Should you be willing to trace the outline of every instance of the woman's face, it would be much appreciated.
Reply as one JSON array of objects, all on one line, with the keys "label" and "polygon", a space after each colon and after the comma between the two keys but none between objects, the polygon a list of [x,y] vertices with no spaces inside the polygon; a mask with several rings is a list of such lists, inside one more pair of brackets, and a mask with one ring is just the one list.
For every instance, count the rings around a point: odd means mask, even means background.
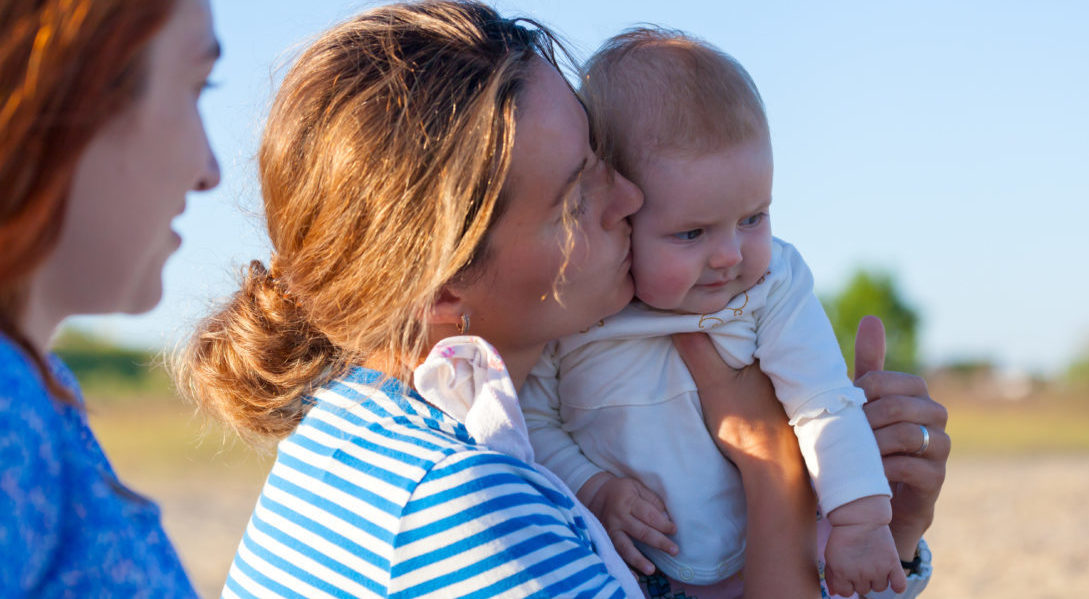
[{"label": "woman's face", "polygon": [[[537,60],[519,97],[512,161],[504,190],[506,209],[489,234],[487,252],[481,276],[474,277],[462,294],[471,318],[469,333],[482,336],[498,348],[509,362],[508,352],[539,347],[547,341],[582,330],[624,307],[633,297],[633,284],[630,272],[630,227],[626,219],[642,205],[642,194],[630,181],[611,173],[590,147],[587,114],[559,73],[543,60]],[[561,283],[556,285],[563,264],[567,232],[564,221],[575,222],[571,250]]]},{"label": "woman's face", "polygon": [[180,244],[180,238],[170,227],[171,220],[183,212],[187,191],[214,187],[219,181],[219,168],[207,141],[197,102],[219,52],[207,0],[177,0],[172,15],[148,46],[145,62],[147,72],[144,86],[132,103],[97,132],[78,161],[70,191],[64,225],[56,248],[36,275],[32,287],[34,309],[58,319],[73,313],[144,312],[158,303],[162,293],[161,274],[164,263]]}]

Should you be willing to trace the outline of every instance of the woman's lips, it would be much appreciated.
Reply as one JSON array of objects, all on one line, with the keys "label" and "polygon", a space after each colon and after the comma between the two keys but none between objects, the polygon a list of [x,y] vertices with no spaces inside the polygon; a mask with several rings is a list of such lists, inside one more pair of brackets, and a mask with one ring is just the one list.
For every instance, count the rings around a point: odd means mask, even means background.
[{"label": "woman's lips", "polygon": [[633,256],[632,247],[630,241],[626,250],[623,255],[620,265],[623,270],[630,270],[632,264]]}]

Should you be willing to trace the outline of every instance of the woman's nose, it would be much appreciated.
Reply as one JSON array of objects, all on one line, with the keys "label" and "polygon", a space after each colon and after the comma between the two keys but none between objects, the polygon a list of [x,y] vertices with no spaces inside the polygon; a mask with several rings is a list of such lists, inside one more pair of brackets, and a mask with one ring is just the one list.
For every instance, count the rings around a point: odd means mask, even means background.
[{"label": "woman's nose", "polygon": [[214,152],[211,148],[207,135],[205,133],[203,142],[205,155],[204,163],[193,186],[193,190],[198,191],[207,191],[213,189],[220,183],[221,177],[221,172],[219,164]]},{"label": "woman's nose", "polygon": [[603,214],[603,226],[607,229],[614,227],[639,210],[643,203],[644,199],[642,192],[636,185],[617,172],[613,170],[611,184],[609,204]]},{"label": "woman's nose", "polygon": [[212,153],[209,153],[208,163],[197,182],[194,188],[197,191],[207,191],[213,189],[220,183],[221,177],[221,173],[218,161]]}]

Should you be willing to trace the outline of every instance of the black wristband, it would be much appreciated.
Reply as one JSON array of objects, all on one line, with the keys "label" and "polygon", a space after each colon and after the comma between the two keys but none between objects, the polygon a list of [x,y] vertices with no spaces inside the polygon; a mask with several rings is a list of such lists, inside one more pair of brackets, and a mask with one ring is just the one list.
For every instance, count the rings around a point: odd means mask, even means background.
[{"label": "black wristband", "polygon": [[900,562],[903,569],[907,570],[908,574],[913,574],[918,573],[922,559],[918,550],[917,549],[913,559],[910,561],[901,560]]}]

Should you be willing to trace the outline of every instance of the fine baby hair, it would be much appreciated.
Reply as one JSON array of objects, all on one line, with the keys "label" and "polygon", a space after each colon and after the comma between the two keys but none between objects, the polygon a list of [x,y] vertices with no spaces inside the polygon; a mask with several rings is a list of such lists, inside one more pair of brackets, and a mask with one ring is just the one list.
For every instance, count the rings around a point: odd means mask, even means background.
[{"label": "fine baby hair", "polygon": [[[560,339],[535,370],[539,378],[522,397],[530,434],[542,462],[578,491],[615,536],[636,545],[627,562],[648,571],[644,557],[680,584],[736,585],[744,559],[745,499],[738,473],[722,460],[706,429],[697,390],[668,336],[679,333],[705,332],[729,367],[742,368],[759,362],[793,425],[823,514],[832,530],[824,547],[831,589],[904,587],[890,528],[890,491],[873,434],[861,408],[867,397],[848,378],[835,336],[813,290],[813,275],[794,246],[772,236],[769,212],[774,178],[771,142],[763,103],[751,77],[732,57],[681,32],[641,27],[611,38],[590,60],[583,75],[581,90],[593,116],[598,150],[644,191],[645,203],[631,218],[632,273],[637,301],[592,329]],[[657,537],[640,534],[650,523],[639,515],[655,507],[646,495],[659,497],[671,522],[656,527]],[[651,449],[646,439],[670,438]]]},{"label": "fine baby hair", "polygon": [[673,151],[707,153],[768,135],[768,125],[762,100],[755,84],[745,69],[732,57],[708,44],[679,31],[652,27],[641,27],[628,30],[608,40],[587,63],[582,73],[580,92],[594,117],[594,132],[603,154],[623,174],[628,175],[648,152]]}]

